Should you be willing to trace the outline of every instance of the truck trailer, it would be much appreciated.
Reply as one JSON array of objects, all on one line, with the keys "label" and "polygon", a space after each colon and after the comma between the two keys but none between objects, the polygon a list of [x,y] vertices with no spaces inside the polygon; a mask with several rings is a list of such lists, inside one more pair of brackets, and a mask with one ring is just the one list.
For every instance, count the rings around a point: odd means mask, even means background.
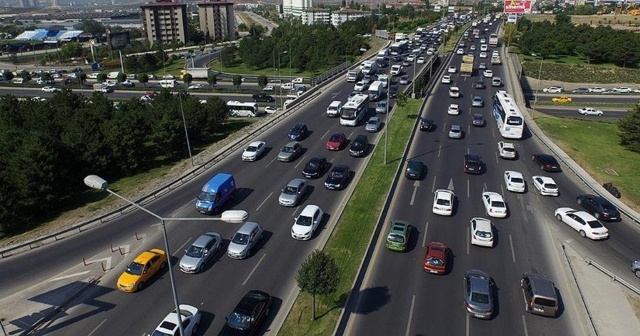
[{"label": "truck trailer", "polygon": [[474,56],[470,55],[464,55],[462,58],[462,63],[460,69],[460,75],[463,76],[472,76],[473,72],[473,68]]},{"label": "truck trailer", "polygon": [[180,80],[184,80],[184,77],[187,73],[191,75],[193,80],[194,79],[200,79],[207,80],[211,71],[209,68],[190,68],[185,70],[181,70]]}]

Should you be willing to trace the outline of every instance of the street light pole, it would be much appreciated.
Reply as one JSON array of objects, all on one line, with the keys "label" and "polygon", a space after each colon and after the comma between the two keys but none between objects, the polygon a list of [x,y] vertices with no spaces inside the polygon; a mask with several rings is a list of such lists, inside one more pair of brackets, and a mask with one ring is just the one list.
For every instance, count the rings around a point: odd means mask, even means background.
[{"label": "street light pole", "polygon": [[[165,224],[166,220],[190,221],[203,220],[219,220],[231,223],[243,223],[248,217],[248,213],[243,210],[231,210],[223,212],[220,218],[165,218],[158,215],[109,189],[107,181],[96,175],[89,175],[85,177],[84,182],[88,187],[99,190],[105,191],[114,196],[160,220],[163,232],[163,236],[165,247],[165,251],[168,261],[168,271],[172,290],[172,294],[177,316],[181,316],[173,271],[170,262],[171,255],[168,242],[168,237]],[[184,335],[184,327],[180,318],[178,317],[177,322],[180,333],[180,335]]]},{"label": "street light pole", "polygon": [[194,161],[191,150],[190,143],[186,121],[185,115],[183,109],[182,98],[180,94],[178,94],[180,107],[181,114],[182,116],[185,133],[188,150],[189,156],[192,164],[192,168],[194,165]]},{"label": "street light pole", "polygon": [[292,53],[291,51],[292,45],[291,45],[295,38],[292,38],[289,42],[289,47],[288,51],[290,58],[289,66],[290,74],[289,78],[290,77],[289,81],[291,82],[293,81],[292,74]]},{"label": "street light pole", "polygon": [[533,108],[534,112],[535,111],[536,105],[538,98],[538,94],[541,83],[541,71],[542,67],[543,57],[541,57],[540,64],[539,68],[538,81],[535,93]]},{"label": "street light pole", "polygon": [[416,83],[416,63],[417,65],[416,58],[418,58],[414,56],[413,68],[414,70],[412,82],[412,98],[415,99],[416,97],[416,89],[415,91]]},{"label": "street light pole", "polygon": [[280,95],[281,105],[281,109],[285,110],[284,109],[284,100],[282,96],[282,80],[280,65],[281,63],[280,56],[287,53],[287,51],[283,51],[283,52],[278,53],[278,74],[280,85],[279,84],[280,90]]}]

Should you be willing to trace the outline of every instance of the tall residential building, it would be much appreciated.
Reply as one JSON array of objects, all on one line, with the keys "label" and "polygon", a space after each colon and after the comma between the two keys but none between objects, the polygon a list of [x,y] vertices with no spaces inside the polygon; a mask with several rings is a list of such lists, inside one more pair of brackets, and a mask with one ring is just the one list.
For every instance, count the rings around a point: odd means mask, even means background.
[{"label": "tall residential building", "polygon": [[148,41],[152,44],[161,41],[166,44],[178,43],[179,42],[186,43],[187,16],[186,3],[178,3],[171,0],[157,0],[153,2],[146,3],[140,7],[142,11],[142,17],[143,25]]},{"label": "tall residential building", "polygon": [[361,17],[371,16],[371,11],[363,11],[347,9],[342,10],[331,12],[331,23],[336,27],[345,22],[351,20],[355,20]]},{"label": "tall residential building", "polygon": [[233,3],[222,0],[207,0],[197,4],[198,8],[200,29],[204,33],[209,33],[210,38],[216,41],[235,40],[235,20],[233,7]]},{"label": "tall residential building", "polygon": [[302,11],[301,19],[303,24],[310,25],[317,23],[327,24],[331,23],[331,15],[329,9],[314,8],[310,8]]},{"label": "tall residential building", "polygon": [[283,16],[293,16],[299,18],[301,18],[303,10],[313,7],[312,0],[283,0]]},{"label": "tall residential building", "polygon": [[38,7],[38,3],[37,0],[19,0],[18,3],[21,8],[34,8]]}]

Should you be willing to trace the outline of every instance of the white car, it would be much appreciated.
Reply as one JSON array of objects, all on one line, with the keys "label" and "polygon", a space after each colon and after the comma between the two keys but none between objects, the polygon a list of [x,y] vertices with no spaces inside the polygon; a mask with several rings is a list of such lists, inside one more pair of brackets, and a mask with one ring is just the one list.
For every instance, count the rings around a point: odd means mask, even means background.
[{"label": "white car", "polygon": [[292,238],[299,240],[308,240],[312,238],[315,231],[323,219],[324,213],[318,206],[314,205],[307,205],[302,211],[295,219],[294,223],[291,229],[291,234]]},{"label": "white car", "polygon": [[475,51],[476,50],[476,46],[475,45],[471,45],[470,48],[471,51]]},{"label": "white car", "polygon": [[560,93],[564,91],[563,87],[557,86],[549,86],[551,87],[545,88],[544,87],[543,92],[548,93]]},{"label": "white car", "polygon": [[604,93],[608,90],[602,87],[592,87],[594,88],[589,88],[589,92],[592,93]]},{"label": "white car", "polygon": [[449,75],[444,75],[442,78],[441,83],[446,84],[451,84],[452,80],[451,82],[451,76]]},{"label": "white car", "polygon": [[361,92],[365,90],[365,85],[363,81],[358,81],[354,86],[354,91]]},{"label": "white car", "polygon": [[493,76],[492,70],[488,69],[487,69],[483,71],[483,76],[486,78],[492,78]]},{"label": "white car", "polygon": [[453,124],[455,125],[451,125],[448,136],[453,139],[461,139],[463,134],[462,129],[460,125],[457,125]]},{"label": "white car", "polygon": [[458,115],[460,114],[460,110],[458,104],[450,104],[450,105],[447,112],[450,115]]},{"label": "white car", "polygon": [[551,177],[537,175],[532,177],[534,187],[536,188],[541,195],[555,196],[559,196],[559,190],[557,185]]},{"label": "white car", "polygon": [[[195,307],[184,304],[179,305],[181,319],[184,330],[185,336],[192,336],[197,334],[199,325],[201,318],[201,312]],[[172,312],[168,314],[156,328],[151,335],[179,335],[178,319],[178,315],[174,309]]]},{"label": "white car", "polygon": [[406,61],[411,62],[413,62],[415,60],[415,56],[413,55],[409,55],[406,57]]},{"label": "white car", "polygon": [[523,176],[520,172],[514,171],[508,171],[510,170],[504,172],[504,180],[508,191],[519,193],[524,193],[526,188],[525,181]]},{"label": "white car", "polygon": [[274,86],[272,85],[268,85],[264,87],[263,90],[264,91],[274,91]]},{"label": "white car", "polygon": [[447,71],[449,73],[455,73],[457,72],[457,68],[454,66],[450,66]]},{"label": "white car", "polygon": [[432,210],[434,214],[445,216],[451,216],[452,214],[455,195],[453,191],[446,189],[437,189],[434,193],[433,210]]},{"label": "white car", "polygon": [[245,161],[256,161],[264,152],[266,148],[266,142],[262,141],[255,141],[249,144],[249,145],[244,151],[242,155],[242,160]]},{"label": "white car", "polygon": [[419,64],[424,64],[425,62],[425,58],[423,57],[418,57],[416,63]]},{"label": "white car", "polygon": [[616,87],[611,90],[612,93],[630,93],[634,90],[628,87]]},{"label": "white car", "polygon": [[555,218],[565,223],[577,231],[578,231],[581,237],[586,237],[593,240],[605,239],[609,237],[608,231],[602,224],[602,223],[590,214],[584,211],[580,211],[566,207],[562,207],[555,210]]},{"label": "white car", "polygon": [[46,98],[35,96],[36,97],[32,97],[31,100],[34,101],[46,101]]},{"label": "white car", "polygon": [[493,50],[492,52],[492,56],[499,56],[499,51],[497,50]]},{"label": "white car", "polygon": [[464,53],[464,49],[462,48],[458,48],[456,52],[456,54],[461,55],[465,54]]},{"label": "white car", "polygon": [[603,115],[603,111],[588,107],[586,107],[578,109],[578,113],[581,115],[590,115],[601,116]]},{"label": "white car", "polygon": [[491,217],[498,218],[505,218],[507,214],[507,206],[503,198],[500,194],[493,192],[482,192],[482,200],[486,210],[487,215]]},{"label": "white car", "polygon": [[480,42],[482,43],[480,47],[480,51],[486,51],[484,52],[488,51],[488,46],[485,44],[483,43],[486,43],[485,39],[482,39]]},{"label": "white car", "polygon": [[480,58],[487,58],[487,53],[485,52],[480,52],[479,55]]},{"label": "white car", "polygon": [[99,74],[100,73],[92,73],[87,75],[87,79],[97,79]]},{"label": "white car", "polygon": [[500,158],[507,159],[516,159],[517,155],[517,152],[513,143],[510,142],[500,141],[498,143],[498,153]]},{"label": "white car", "polygon": [[43,91],[41,92],[53,93],[57,91],[57,88],[49,86],[46,86],[41,89]]},{"label": "white car", "polygon": [[197,84],[193,84],[188,87],[189,90],[193,90],[202,89],[204,86],[202,84],[196,83]]},{"label": "white car", "polygon": [[278,110],[274,107],[272,106],[268,106],[266,107],[265,108],[265,112],[269,114],[276,113],[277,111]]},{"label": "white car", "polygon": [[493,247],[494,243],[494,238],[491,221],[488,219],[479,217],[475,217],[470,220],[471,242],[472,246],[473,245],[488,247]]},{"label": "white car", "polygon": [[304,83],[304,78],[302,77],[297,77],[292,80],[292,83],[300,84]]},{"label": "white car", "polygon": [[452,98],[459,98],[460,96],[460,89],[458,87],[454,86],[453,86],[449,88],[449,96]]}]

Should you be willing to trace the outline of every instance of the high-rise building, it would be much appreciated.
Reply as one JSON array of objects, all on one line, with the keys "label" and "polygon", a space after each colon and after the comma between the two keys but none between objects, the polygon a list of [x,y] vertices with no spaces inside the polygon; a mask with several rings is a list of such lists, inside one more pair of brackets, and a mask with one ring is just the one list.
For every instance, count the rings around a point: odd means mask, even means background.
[{"label": "high-rise building", "polygon": [[200,29],[204,33],[209,34],[210,38],[216,41],[233,40],[235,39],[235,20],[233,7],[233,3],[222,0],[206,0],[197,4],[198,8]]},{"label": "high-rise building", "polygon": [[38,7],[38,1],[36,0],[19,0],[18,3],[21,8],[34,8]]},{"label": "high-rise building", "polygon": [[345,21],[355,20],[361,17],[371,16],[371,11],[363,11],[347,9],[342,10],[331,12],[331,22],[334,26],[338,26],[342,23],[347,22]]},{"label": "high-rise building", "polygon": [[145,32],[148,40],[152,44],[161,41],[166,44],[179,43],[186,43],[187,15],[186,9],[187,3],[179,3],[172,0],[157,0],[153,2],[146,3],[140,7],[142,11],[141,15]]},{"label": "high-rise building", "polygon": [[301,18],[303,10],[313,7],[312,0],[283,0],[283,16],[293,16],[299,18]]},{"label": "high-rise building", "polygon": [[329,9],[315,8],[309,8],[302,11],[301,19],[303,24],[310,25],[318,23],[328,24],[331,23],[331,15]]}]

